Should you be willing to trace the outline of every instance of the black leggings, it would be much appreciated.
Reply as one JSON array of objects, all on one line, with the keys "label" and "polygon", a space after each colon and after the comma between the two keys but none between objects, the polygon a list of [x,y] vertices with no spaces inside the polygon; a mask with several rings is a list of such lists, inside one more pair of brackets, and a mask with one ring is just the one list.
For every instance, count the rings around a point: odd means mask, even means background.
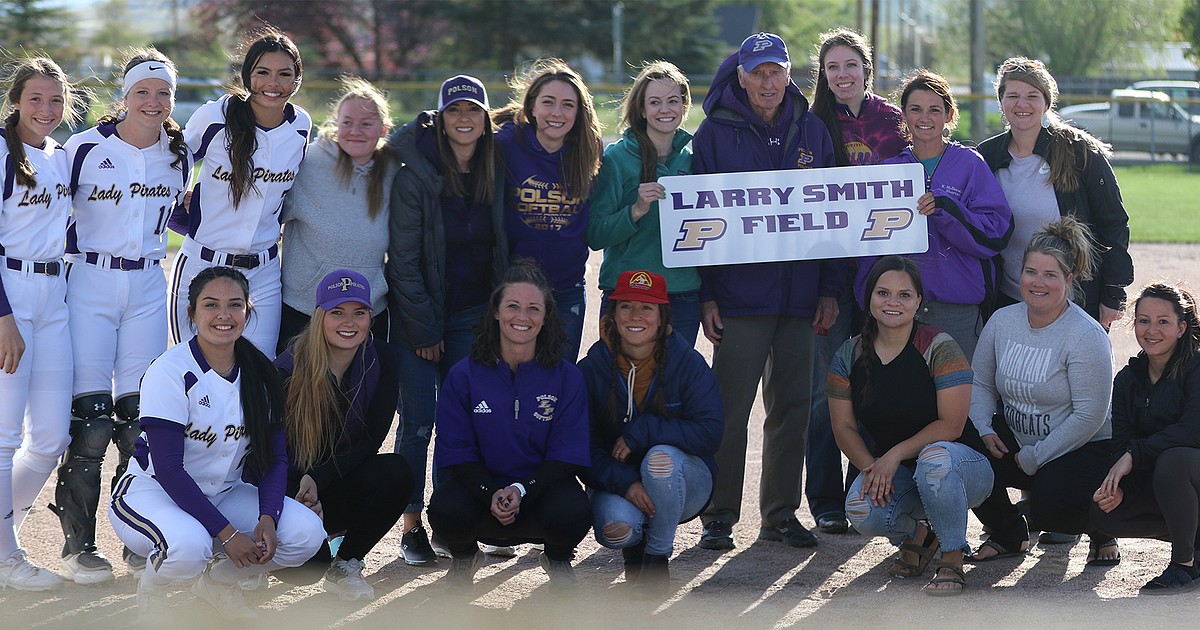
[{"label": "black leggings", "polygon": [[[342,558],[362,560],[399,520],[403,511],[406,497],[411,493],[412,477],[407,464],[402,456],[390,453],[379,453],[365,460],[342,479],[318,493],[323,510],[323,525],[327,534],[345,533],[337,555]],[[332,559],[329,544],[323,544],[312,558],[299,567],[279,569],[271,573],[283,582],[295,585],[310,585],[320,580]]]},{"label": "black leggings", "polygon": [[[1107,473],[1111,456],[1111,441],[1105,440],[1088,443],[1045,464],[1032,476],[1026,474],[1017,463],[1015,457],[1019,446],[1006,423],[999,417],[992,423],[997,435],[1010,451],[1000,459],[989,457],[995,478],[992,494],[973,511],[982,524],[992,532],[991,538],[1006,549],[1016,551],[1029,537],[1029,529],[1069,533],[1086,533],[1104,537],[1091,522],[1089,515],[1093,495]],[[1007,491],[1010,487],[1030,491],[1028,526],[1020,510],[1010,500]],[[965,433],[960,441],[984,454],[989,452],[979,437],[971,431]]]},{"label": "black leggings", "polygon": [[1174,447],[1161,453],[1152,472],[1133,472],[1120,482],[1125,498],[1112,512],[1106,513],[1093,503],[1090,516],[1102,532],[1117,537],[1151,538],[1172,542],[1172,562],[1186,563],[1194,560],[1200,522],[1200,448]]},{"label": "black leggings", "polygon": [[575,548],[586,535],[592,524],[592,517],[589,498],[574,477],[550,485],[534,498],[524,500],[515,522],[508,526],[501,526],[491,514],[489,503],[478,499],[460,480],[451,475],[440,480],[432,495],[428,511],[430,526],[456,557],[470,556],[476,549],[476,541],[483,540],[501,542],[544,542],[546,556],[554,560],[572,560]]},{"label": "black leggings", "polygon": [[[344,538],[337,555],[344,559],[363,559],[400,519],[405,503],[404,499],[411,493],[412,479],[409,467],[401,455],[390,453],[379,453],[368,458],[342,478],[319,493],[324,515],[324,528],[331,535],[345,530]],[[320,553],[329,554],[325,546]]]}]

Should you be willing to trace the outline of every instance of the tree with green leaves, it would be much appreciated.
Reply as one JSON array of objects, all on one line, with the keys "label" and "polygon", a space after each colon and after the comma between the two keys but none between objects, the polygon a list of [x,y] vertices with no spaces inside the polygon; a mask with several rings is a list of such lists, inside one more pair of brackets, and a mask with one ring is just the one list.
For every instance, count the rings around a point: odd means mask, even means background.
[{"label": "tree with green leaves", "polygon": [[59,6],[53,6],[45,0],[0,0],[0,47],[11,51],[22,50],[43,50],[62,61],[62,55],[73,56],[72,43],[76,34],[71,12]]}]

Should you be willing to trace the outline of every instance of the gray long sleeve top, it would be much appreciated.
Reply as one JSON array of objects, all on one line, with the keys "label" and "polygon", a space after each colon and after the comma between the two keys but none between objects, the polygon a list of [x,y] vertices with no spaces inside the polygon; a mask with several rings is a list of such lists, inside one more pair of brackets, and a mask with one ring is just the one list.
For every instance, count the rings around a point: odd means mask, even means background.
[{"label": "gray long sleeve top", "polygon": [[996,312],[982,331],[973,361],[974,374],[970,418],[982,436],[995,433],[992,424],[997,399],[1002,400],[1005,419],[1020,447],[1016,460],[1024,472],[1032,475],[1044,464],[1089,442],[1110,438],[1112,434],[1110,407],[1113,377],[1111,344],[1103,328],[1076,304],[1072,303],[1056,321],[1038,330],[1030,327],[1025,303],[1019,303]]}]

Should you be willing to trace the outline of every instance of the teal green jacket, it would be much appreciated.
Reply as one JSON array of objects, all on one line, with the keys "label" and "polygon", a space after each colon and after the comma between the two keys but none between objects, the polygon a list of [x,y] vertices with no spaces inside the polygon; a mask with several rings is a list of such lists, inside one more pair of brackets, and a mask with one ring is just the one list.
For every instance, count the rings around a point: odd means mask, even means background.
[{"label": "teal green jacket", "polygon": [[[598,283],[602,290],[613,290],[621,273],[627,270],[642,269],[661,274],[666,278],[669,294],[697,292],[700,286],[699,274],[693,267],[668,269],[663,266],[661,250],[658,202],[653,203],[649,212],[636,223],[631,220],[630,207],[636,201],[641,169],[641,157],[638,142],[627,128],[622,139],[605,148],[602,166],[593,187],[587,238],[588,246],[594,250],[605,250]],[[691,134],[680,128],[675,134],[670,155],[657,169],[657,176],[692,174]]]}]

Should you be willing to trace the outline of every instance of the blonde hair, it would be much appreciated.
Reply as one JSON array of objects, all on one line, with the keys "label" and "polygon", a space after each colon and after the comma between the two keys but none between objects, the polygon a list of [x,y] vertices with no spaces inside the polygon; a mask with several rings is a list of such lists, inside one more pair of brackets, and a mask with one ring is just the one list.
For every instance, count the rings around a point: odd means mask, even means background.
[{"label": "blonde hair", "polygon": [[293,372],[287,380],[285,414],[288,449],[297,470],[309,471],[333,455],[336,440],[335,433],[340,424],[335,421],[339,416],[338,392],[331,373],[328,349],[323,326],[325,310],[317,306],[307,327],[296,338],[293,348]]},{"label": "blonde hair", "polygon": [[1055,258],[1063,274],[1072,276],[1069,299],[1074,300],[1079,293],[1081,282],[1091,279],[1098,257],[1098,248],[1095,240],[1087,225],[1068,215],[1050,223],[1031,237],[1022,258],[1023,264],[1031,253],[1040,253]]},{"label": "blonde hair", "polygon": [[[338,139],[337,133],[341,107],[350,100],[360,99],[366,101],[373,106],[384,129],[392,127],[389,105],[385,94],[369,82],[359,77],[344,75],[338,79],[342,86],[338,98],[333,102],[327,119],[320,129],[320,136],[336,144]],[[373,162],[368,184],[368,217],[373,219],[378,216],[382,208],[387,192],[383,190],[383,185],[390,160],[390,154],[386,149],[386,133],[379,139],[372,158]],[[351,158],[339,147],[336,167],[338,178],[343,186],[349,186],[354,170],[354,165]]]}]

